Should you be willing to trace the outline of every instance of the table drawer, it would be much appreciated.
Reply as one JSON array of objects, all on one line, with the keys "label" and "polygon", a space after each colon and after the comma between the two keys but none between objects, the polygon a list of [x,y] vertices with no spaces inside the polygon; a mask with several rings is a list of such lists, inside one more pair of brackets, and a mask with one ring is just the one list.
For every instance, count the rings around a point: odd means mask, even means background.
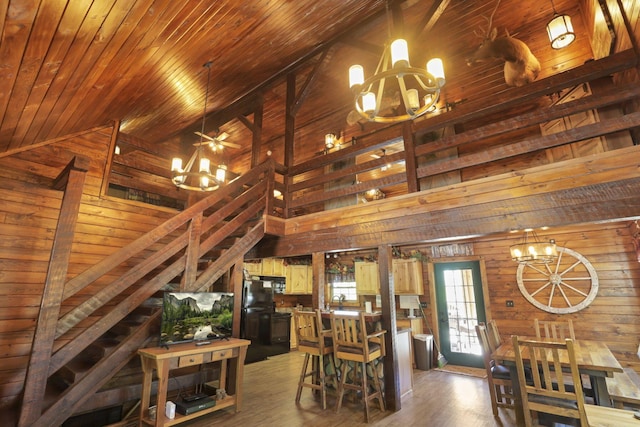
[{"label": "table drawer", "polygon": [[195,365],[199,365],[203,363],[203,354],[196,354],[192,355],[186,356],[181,356],[178,361],[178,367],[185,367]]},{"label": "table drawer", "polygon": [[212,353],[212,361],[217,361],[227,359],[233,357],[237,357],[239,353],[239,349],[237,348],[231,348],[233,349],[229,349],[214,351]]}]

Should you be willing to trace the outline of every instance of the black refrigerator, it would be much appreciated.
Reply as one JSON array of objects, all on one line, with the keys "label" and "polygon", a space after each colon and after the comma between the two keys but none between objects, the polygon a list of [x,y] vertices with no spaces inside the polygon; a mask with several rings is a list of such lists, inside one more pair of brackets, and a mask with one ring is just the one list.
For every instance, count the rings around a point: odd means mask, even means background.
[{"label": "black refrigerator", "polygon": [[291,313],[279,313],[275,311],[274,292],[274,283],[269,280],[245,280],[243,287],[241,322],[241,338],[252,340],[248,349],[245,363],[250,363],[266,359],[271,356],[288,352],[290,345],[290,329]]}]

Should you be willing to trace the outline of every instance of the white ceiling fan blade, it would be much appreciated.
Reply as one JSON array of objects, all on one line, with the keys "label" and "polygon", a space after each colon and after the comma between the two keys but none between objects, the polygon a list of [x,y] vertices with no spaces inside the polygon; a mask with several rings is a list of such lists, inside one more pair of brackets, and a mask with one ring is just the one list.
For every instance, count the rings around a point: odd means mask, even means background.
[{"label": "white ceiling fan blade", "polygon": [[218,140],[219,143],[230,148],[234,148],[238,149],[242,147],[238,144],[226,141],[224,141]]},{"label": "white ceiling fan blade", "polygon": [[198,131],[197,131],[193,133],[197,134],[196,135],[201,137],[210,141],[215,141],[216,139],[210,136]]},{"label": "white ceiling fan blade", "polygon": [[[196,130],[195,134],[207,140],[216,144],[238,149],[242,147],[238,144],[226,141],[224,141],[229,135],[225,132],[221,133],[218,137],[212,137]],[[193,145],[200,145],[197,143]]]}]

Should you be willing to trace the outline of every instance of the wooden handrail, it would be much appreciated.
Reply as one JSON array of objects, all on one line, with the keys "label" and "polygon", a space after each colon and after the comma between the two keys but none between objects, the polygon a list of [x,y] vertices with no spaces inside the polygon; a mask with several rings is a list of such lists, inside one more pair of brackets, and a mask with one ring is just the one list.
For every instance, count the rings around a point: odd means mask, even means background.
[{"label": "wooden handrail", "polygon": [[[194,264],[193,275],[189,282],[181,285],[183,289],[193,291],[206,288],[232,266],[264,236],[264,222],[259,213],[265,210],[273,197],[275,161],[268,160],[165,222],[71,279],[60,288],[58,304],[97,281],[105,281],[97,292],[58,319],[57,325],[54,318],[47,322],[49,330],[55,325],[54,337],[45,327],[45,322],[39,322],[36,326],[36,335],[42,330],[51,337],[42,341],[43,348],[48,351],[46,360],[32,356],[30,370],[38,376],[28,377],[25,386],[25,400],[21,416],[21,425],[30,425],[37,420],[49,419],[43,411],[43,395],[35,391],[44,389],[48,378],[174,278],[185,273],[190,262]],[[199,259],[244,224],[258,218],[257,224],[238,241],[231,249],[227,250],[205,270],[199,273],[196,268]],[[96,322],[69,340],[64,339],[67,332],[108,304],[115,302],[108,312],[101,314]],[[133,266],[125,265],[133,256],[136,260]],[[199,221],[196,228],[187,227],[192,221]],[[135,288],[123,297],[119,296],[136,284]],[[113,271],[119,271],[115,278],[102,279],[113,274]],[[197,229],[199,235],[195,236],[189,232]],[[101,371],[101,375],[114,374]],[[103,380],[92,378],[93,382]]]}]

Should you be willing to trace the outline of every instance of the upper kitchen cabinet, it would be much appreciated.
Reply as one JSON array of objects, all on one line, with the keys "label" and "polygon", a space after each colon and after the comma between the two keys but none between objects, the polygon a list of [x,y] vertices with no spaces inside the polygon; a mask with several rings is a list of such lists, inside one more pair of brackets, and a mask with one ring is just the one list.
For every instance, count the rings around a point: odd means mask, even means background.
[{"label": "upper kitchen cabinet", "polygon": [[262,275],[267,276],[282,276],[282,277],[286,276],[285,269],[284,260],[280,258],[266,258],[262,260]]},{"label": "upper kitchen cabinet", "polygon": [[287,265],[285,269],[286,273],[286,294],[312,294],[313,280],[312,266],[299,264],[300,265],[291,264],[293,265]]},{"label": "upper kitchen cabinet", "polygon": [[380,293],[380,286],[377,262],[367,261],[356,261],[354,264],[354,272],[356,284],[356,290],[358,295],[374,295]]},{"label": "upper kitchen cabinet", "polygon": [[394,280],[395,294],[402,295],[420,295],[424,294],[422,261],[412,258],[407,259],[393,259],[392,269]]},{"label": "upper kitchen cabinet", "polygon": [[253,262],[244,262],[243,264],[243,268],[247,271],[249,275],[254,276],[258,276],[262,275],[262,263],[258,262],[259,263]]}]

